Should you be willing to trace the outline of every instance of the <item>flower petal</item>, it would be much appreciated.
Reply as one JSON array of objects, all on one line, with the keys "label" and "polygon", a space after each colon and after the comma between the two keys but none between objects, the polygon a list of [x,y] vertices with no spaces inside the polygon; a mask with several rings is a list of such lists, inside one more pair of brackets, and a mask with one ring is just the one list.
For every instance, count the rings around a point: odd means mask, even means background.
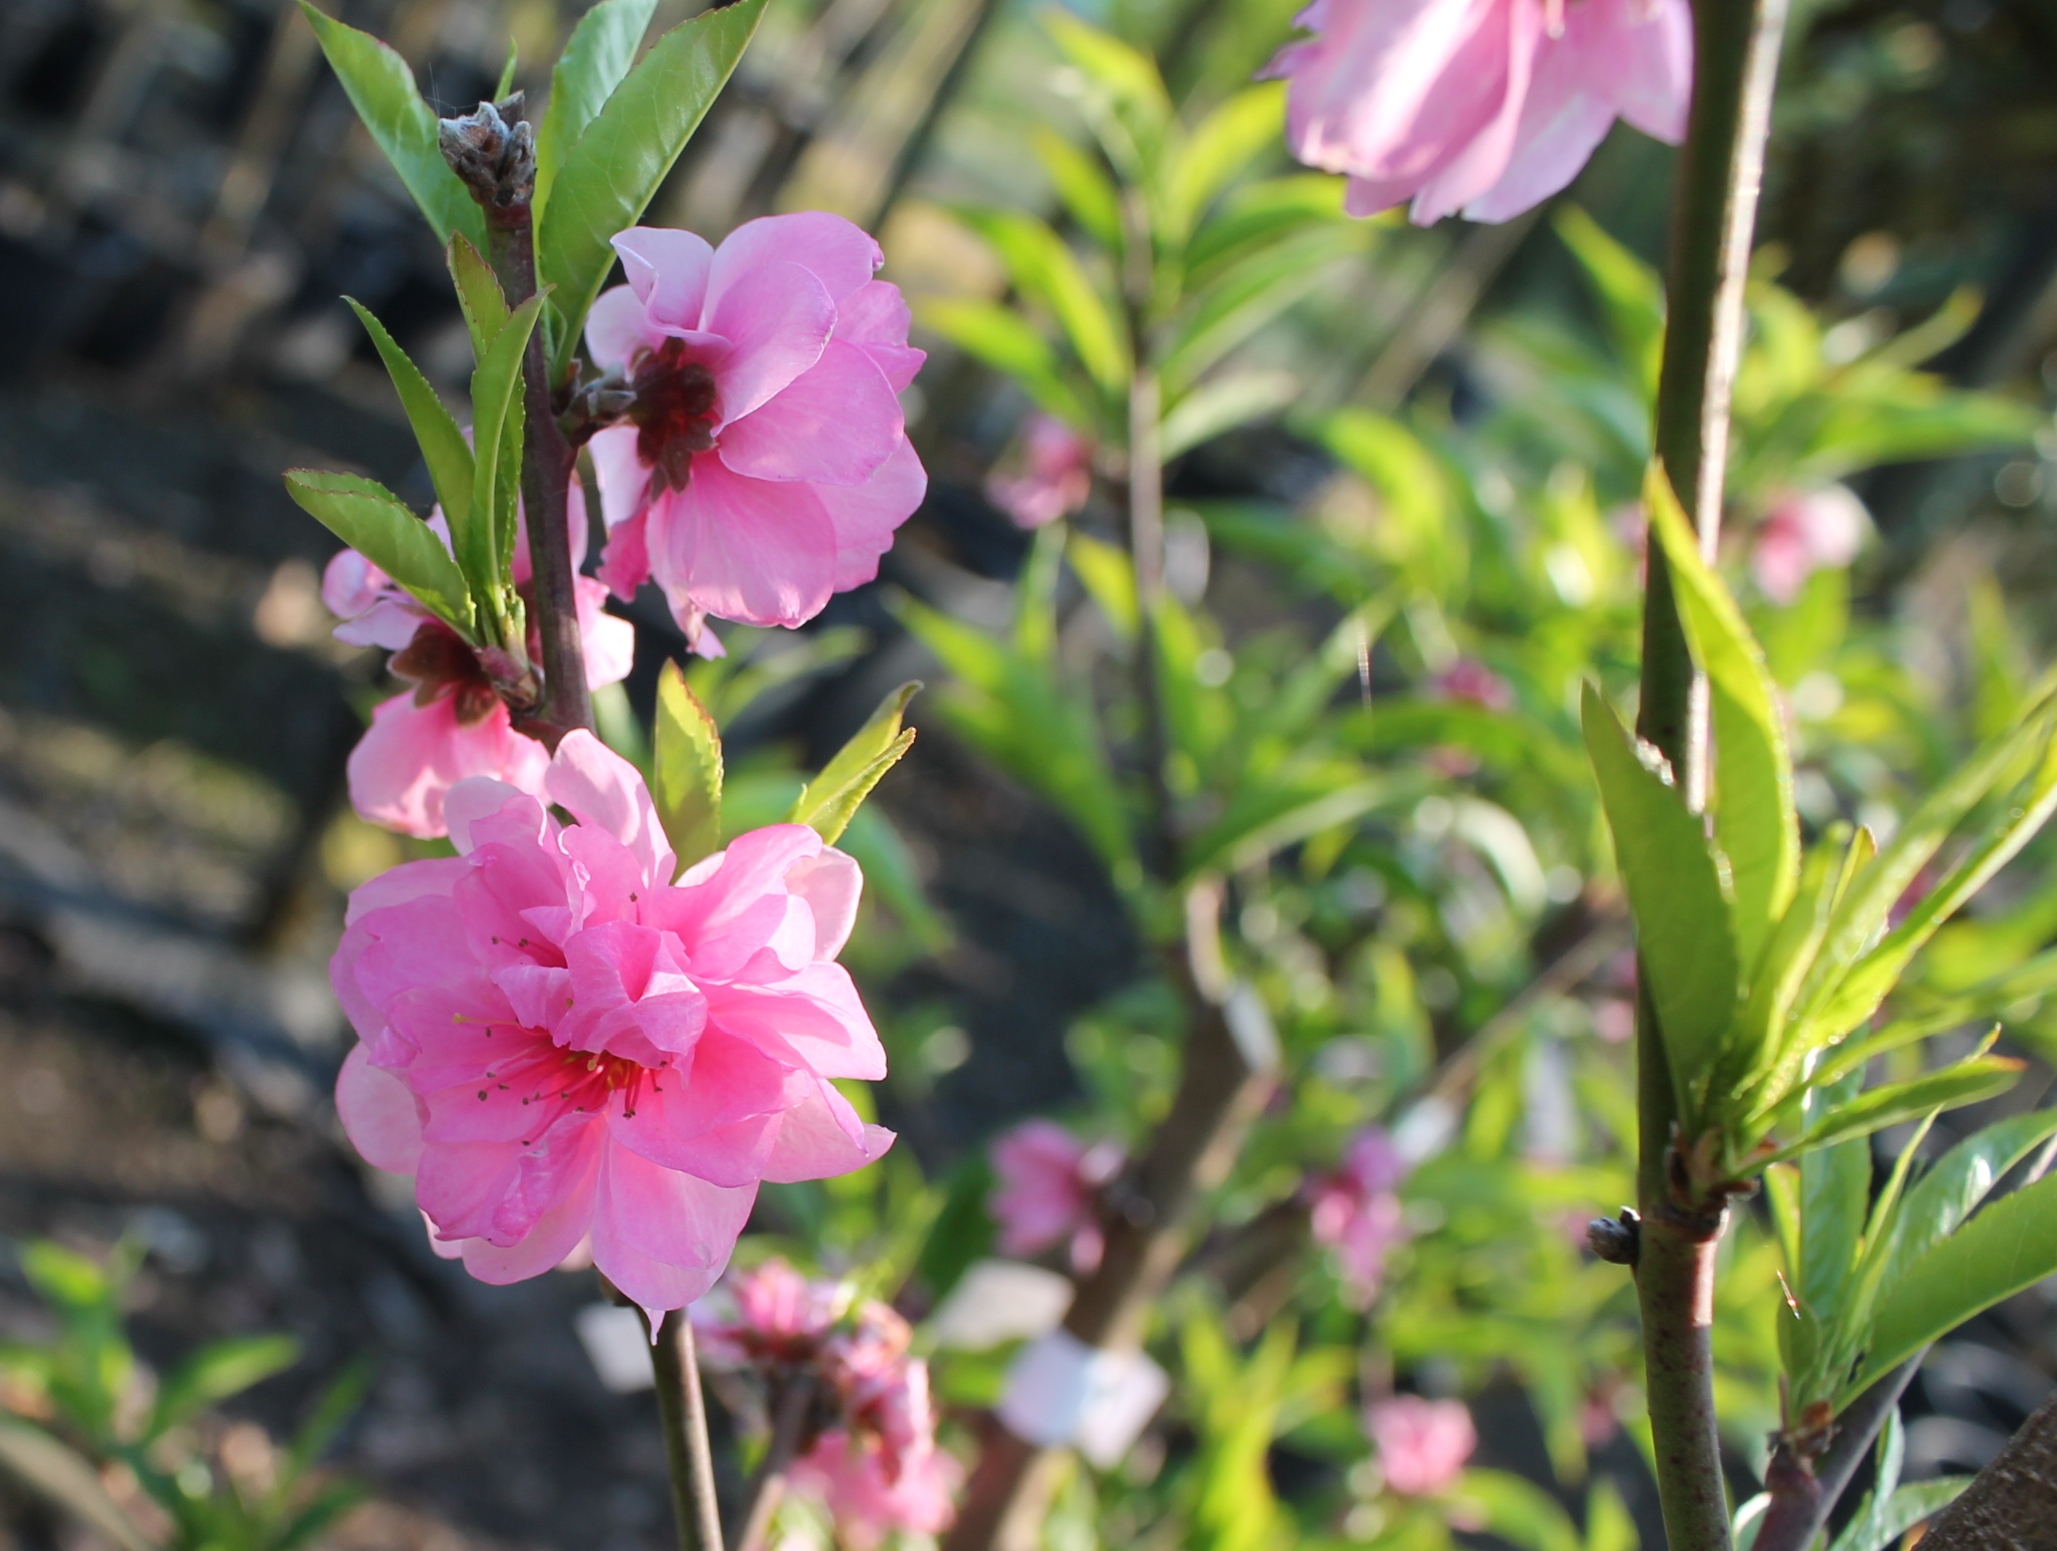
[{"label": "flower petal", "polygon": [[422,1150],[422,1119],[415,1096],[398,1076],[370,1064],[365,1044],[358,1043],[346,1058],[337,1079],[336,1096],[338,1115],[353,1146],[374,1168],[407,1175],[416,1171]]},{"label": "flower petal", "polygon": [[814,487],[805,484],[754,480],[732,473],[715,454],[695,456],[687,490],[669,493],[653,507],[649,536],[653,571],[677,613],[683,605],[743,624],[796,626],[814,617],[828,601],[835,582],[837,541],[833,521]]},{"label": "flower petal", "polygon": [[542,784],[549,799],[570,811],[583,824],[596,824],[627,847],[641,865],[645,883],[653,889],[668,884],[676,870],[676,856],[666,838],[648,789],[636,768],[583,729],[574,729],[561,740]]},{"label": "flower petal", "polygon": [[704,1295],[725,1268],[755,1201],[756,1187],[723,1188],[658,1165],[621,1146],[609,1146],[604,1153],[592,1227],[593,1260],[603,1275],[650,1316],[654,1325],[666,1310],[685,1307]]},{"label": "flower petal", "polygon": [[841,592],[875,579],[883,553],[891,547],[896,529],[920,506],[927,489],[926,473],[910,441],[903,434],[884,462],[862,486],[818,485],[813,490],[833,522],[837,546],[834,589]]},{"label": "flower petal", "polygon": [[842,486],[863,484],[886,460],[904,435],[904,418],[897,398],[882,371],[860,347],[830,340],[816,363],[749,415],[732,421],[720,435],[719,456],[730,470],[750,478],[784,481],[804,480]]},{"label": "flower petal", "polygon": [[717,383],[721,425],[732,423],[763,405],[818,361],[831,336],[836,318],[835,305],[819,279],[802,264],[772,261],[737,278],[710,309],[710,327],[732,345],[727,355],[710,363]]},{"label": "flower petal", "polygon": [[871,281],[884,258],[876,241],[844,217],[816,211],[769,216],[746,222],[727,235],[714,255],[708,287],[708,311],[711,318],[734,284],[758,268],[784,261],[800,262],[820,280],[831,300],[837,303]]},{"label": "flower petal", "polygon": [[705,240],[692,232],[670,228],[634,227],[619,233],[611,241],[622,260],[625,277],[651,323],[693,331],[701,326],[714,250]]}]

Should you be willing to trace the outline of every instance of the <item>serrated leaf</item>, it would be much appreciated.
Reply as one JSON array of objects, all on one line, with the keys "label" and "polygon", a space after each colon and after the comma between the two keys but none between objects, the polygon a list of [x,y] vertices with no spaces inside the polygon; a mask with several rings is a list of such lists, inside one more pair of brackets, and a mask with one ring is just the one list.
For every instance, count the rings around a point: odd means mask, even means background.
[{"label": "serrated leaf", "polygon": [[471,379],[475,465],[472,499],[462,525],[452,518],[453,548],[478,598],[498,598],[513,545],[513,528],[520,477],[524,353],[547,298],[539,293],[514,310],[476,366]]},{"label": "serrated leaf", "polygon": [[440,537],[388,490],[369,479],[343,473],[298,469],[286,471],[285,480],[292,498],[352,548],[356,549],[430,610],[470,640],[477,641],[465,579]]},{"label": "serrated leaf", "polygon": [[1737,962],[1733,926],[1716,859],[1706,842],[1699,818],[1688,811],[1665,770],[1646,763],[1637,741],[1589,682],[1584,689],[1582,721],[1636,927],[1638,947],[1677,1089],[1680,1114],[1690,1120],[1699,1113],[1698,1091],[1713,1071],[1737,1013]]},{"label": "serrated leaf", "polygon": [[497,278],[476,246],[461,234],[452,237],[446,247],[446,259],[471,340],[475,363],[483,359],[509,318],[509,309]]},{"label": "serrated leaf", "polygon": [[2007,1057],[1979,1056],[1901,1083],[1884,1084],[1832,1109],[1809,1127],[1797,1141],[1773,1154],[1774,1161],[1867,1135],[1883,1128],[1992,1097],[2014,1085],[2026,1063]]},{"label": "serrated leaf", "polygon": [[1907,1192],[1898,1212],[1898,1235],[1882,1284],[1892,1286],[1905,1270],[1961,1225],[2005,1174],[2037,1146],[2057,1134],[2057,1107],[2011,1117],[1986,1127],[1949,1149]]},{"label": "serrated leaf", "polygon": [[306,0],[301,0],[301,9],[313,27],[325,55],[370,134],[417,203],[441,243],[460,232],[478,246],[486,240],[481,210],[444,158],[439,143],[437,117],[421,97],[409,64],[386,44],[321,12]]},{"label": "serrated leaf", "polygon": [[145,1434],[152,1439],[209,1408],[292,1366],[300,1356],[299,1342],[281,1334],[229,1338],[209,1344],[190,1356],[162,1381]]},{"label": "serrated leaf", "polygon": [[730,75],[760,20],[766,0],[740,0],[733,4],[707,10],[666,32],[623,79],[566,153],[537,232],[538,278],[556,285],[553,379],[570,365],[586,315],[615,259],[610,239],[637,222]]},{"label": "serrated leaf", "polygon": [[722,742],[715,721],[691,690],[676,662],[667,662],[659,677],[652,749],[653,795],[664,831],[684,869],[721,848],[724,765]]},{"label": "serrated leaf", "polygon": [[151,1540],[142,1532],[108,1493],[92,1463],[41,1429],[0,1410],[0,1468],[35,1495],[103,1535],[123,1551],[158,1551]]},{"label": "serrated leaf", "polygon": [[810,824],[831,845],[838,839],[865,798],[914,742],[915,730],[900,725],[907,704],[923,686],[919,681],[909,681],[887,695],[861,729],[852,736],[814,779],[803,788],[788,817],[788,822]]},{"label": "serrated leaf", "polygon": [[1764,944],[1792,901],[1800,870],[1800,833],[1793,795],[1792,766],[1777,692],[1758,646],[1729,593],[1700,555],[1698,540],[1661,467],[1652,464],[1645,479],[1644,506],[1670,565],[1683,625],[1695,660],[1708,678],[1715,744],[1713,809],[1716,842],[1729,862],[1738,958],[1747,975],[1753,972]]},{"label": "serrated leaf", "polygon": [[1937,1243],[1882,1292],[1873,1324],[1871,1344],[1860,1370],[1844,1385],[1839,1406],[1908,1358],[1987,1308],[2057,1272],[2057,1175],[2052,1175],[1991,1205],[1954,1234]]},{"label": "serrated leaf", "polygon": [[579,19],[552,72],[550,95],[536,138],[536,179],[532,203],[533,218],[540,220],[545,212],[551,188],[568,153],[626,75],[657,7],[657,0],[601,0]]},{"label": "serrated leaf", "polygon": [[458,425],[421,372],[372,313],[353,298],[344,297],[370,335],[388,371],[423,456],[440,504],[446,514],[470,511],[474,466],[473,454]]}]

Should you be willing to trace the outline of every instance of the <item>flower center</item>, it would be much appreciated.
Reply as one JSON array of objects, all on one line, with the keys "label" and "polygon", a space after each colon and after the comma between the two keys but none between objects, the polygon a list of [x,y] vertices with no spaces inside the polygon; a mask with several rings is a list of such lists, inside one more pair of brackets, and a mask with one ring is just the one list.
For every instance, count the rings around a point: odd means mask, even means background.
[{"label": "flower center", "polygon": [[689,478],[691,457],[715,447],[713,428],[717,390],[714,376],[704,364],[684,359],[686,342],[673,338],[655,351],[644,350],[637,358],[632,379],[636,397],[628,417],[638,428],[638,456],[652,471],[653,490],[685,488]]}]

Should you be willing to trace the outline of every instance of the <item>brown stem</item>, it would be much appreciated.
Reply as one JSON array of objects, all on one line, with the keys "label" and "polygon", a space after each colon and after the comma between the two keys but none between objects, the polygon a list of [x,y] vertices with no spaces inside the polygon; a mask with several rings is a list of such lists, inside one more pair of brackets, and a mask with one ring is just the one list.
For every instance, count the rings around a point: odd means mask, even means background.
[{"label": "brown stem", "polygon": [[803,1373],[792,1377],[779,1397],[769,1447],[750,1484],[743,1527],[738,1539],[740,1551],[764,1551],[776,1513],[784,1498],[789,1469],[804,1447],[817,1387],[814,1375]]},{"label": "brown stem", "polygon": [[1996,1459],[1983,1469],[1959,1498],[1932,1520],[1920,1543],[1924,1551],[2050,1551],[2057,1546],[2057,1395],[2053,1395],[2030,1417]]},{"label": "brown stem", "polygon": [[1643,1316],[1646,1375],[1655,1464],[1669,1544],[1678,1551],[1714,1551],[1727,1546],[1729,1517],[1720,1465],[1713,1398],[1712,1336],[1715,1261],[1720,1230],[1686,1227],[1669,1214],[1655,1219],[1646,1211],[1641,1222],[1637,1279]]},{"label": "brown stem", "polygon": [[1835,1420],[1833,1438],[1827,1450],[1811,1465],[1783,1442],[1775,1452],[1765,1482],[1770,1503],[1759,1525],[1755,1551],[1806,1551],[1827,1520],[1927,1352],[1925,1348],[1858,1396]]},{"label": "brown stem", "polygon": [[659,1328],[652,1348],[653,1368],[681,1551],[723,1551],[724,1544],[718,1509],[707,1429],[705,1402],[698,1371],[693,1334],[686,1309],[667,1312]]}]

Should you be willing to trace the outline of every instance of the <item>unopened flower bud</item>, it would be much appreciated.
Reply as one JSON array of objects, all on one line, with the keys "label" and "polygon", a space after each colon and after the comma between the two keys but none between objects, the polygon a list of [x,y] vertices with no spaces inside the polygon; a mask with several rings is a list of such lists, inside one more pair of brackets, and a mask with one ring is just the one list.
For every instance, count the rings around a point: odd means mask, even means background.
[{"label": "unopened flower bud", "polygon": [[534,128],[521,117],[525,96],[518,91],[498,103],[481,103],[471,114],[438,121],[439,145],[446,160],[480,204],[490,209],[507,209],[530,202],[535,184]]}]

